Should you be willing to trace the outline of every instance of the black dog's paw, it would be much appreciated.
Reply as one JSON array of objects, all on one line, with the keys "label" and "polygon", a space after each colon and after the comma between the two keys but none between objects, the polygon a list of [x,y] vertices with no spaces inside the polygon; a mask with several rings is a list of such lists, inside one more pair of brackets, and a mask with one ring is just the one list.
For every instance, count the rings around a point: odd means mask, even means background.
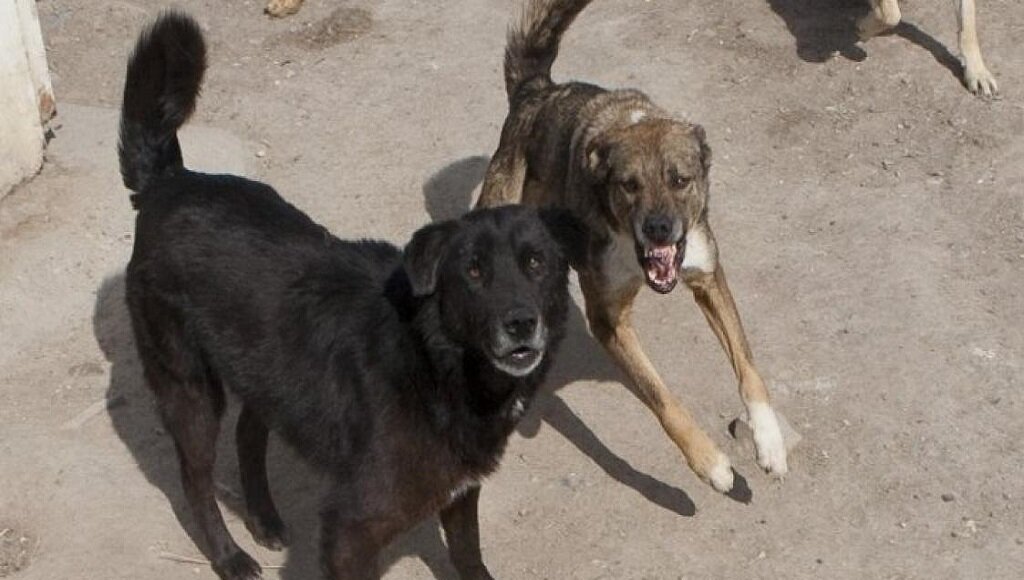
[{"label": "black dog's paw", "polygon": [[495,580],[483,563],[476,564],[478,565],[464,567],[459,569],[459,575],[462,580]]},{"label": "black dog's paw", "polygon": [[289,545],[290,541],[286,526],[280,519],[274,518],[273,520],[254,518],[247,518],[245,523],[247,528],[256,542],[260,545],[271,550],[280,551]]},{"label": "black dog's paw", "polygon": [[213,569],[222,580],[259,580],[262,578],[260,565],[250,556],[243,551],[239,551],[230,556],[212,564]]}]

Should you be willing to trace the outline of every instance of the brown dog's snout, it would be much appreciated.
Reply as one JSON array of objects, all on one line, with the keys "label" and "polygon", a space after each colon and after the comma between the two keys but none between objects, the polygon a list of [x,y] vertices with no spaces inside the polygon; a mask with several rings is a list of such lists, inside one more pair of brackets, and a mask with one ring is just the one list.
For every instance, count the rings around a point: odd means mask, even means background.
[{"label": "brown dog's snout", "polygon": [[648,215],[644,220],[642,226],[642,231],[647,241],[657,245],[666,245],[675,241],[671,239],[675,226],[674,219],[665,214],[660,213]]}]

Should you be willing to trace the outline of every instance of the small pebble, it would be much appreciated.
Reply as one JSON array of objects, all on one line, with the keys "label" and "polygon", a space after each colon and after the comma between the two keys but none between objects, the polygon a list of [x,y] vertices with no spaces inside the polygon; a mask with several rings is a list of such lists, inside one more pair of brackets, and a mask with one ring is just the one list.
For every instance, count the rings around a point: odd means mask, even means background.
[{"label": "small pebble", "polygon": [[955,495],[952,493],[944,493],[940,496],[943,502],[953,502],[955,499]]}]

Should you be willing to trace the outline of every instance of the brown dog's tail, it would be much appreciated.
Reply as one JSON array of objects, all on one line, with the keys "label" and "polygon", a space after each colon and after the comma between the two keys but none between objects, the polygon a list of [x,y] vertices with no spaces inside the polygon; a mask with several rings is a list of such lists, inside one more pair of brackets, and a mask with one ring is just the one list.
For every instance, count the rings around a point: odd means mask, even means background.
[{"label": "brown dog's tail", "polygon": [[592,0],[527,0],[519,25],[511,28],[508,34],[504,65],[506,88],[510,100],[524,85],[539,88],[551,85],[550,70],[557,55],[561,37],[575,18]]}]

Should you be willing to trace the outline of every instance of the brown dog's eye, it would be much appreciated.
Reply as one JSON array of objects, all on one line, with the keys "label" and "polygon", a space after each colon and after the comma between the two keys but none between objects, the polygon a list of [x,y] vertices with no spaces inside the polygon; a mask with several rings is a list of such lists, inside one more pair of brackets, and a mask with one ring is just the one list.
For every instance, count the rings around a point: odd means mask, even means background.
[{"label": "brown dog's eye", "polygon": [[640,183],[635,179],[631,178],[621,182],[621,187],[626,193],[633,194],[637,193],[640,189]]},{"label": "brown dog's eye", "polygon": [[690,178],[682,175],[675,174],[670,177],[670,182],[672,187],[676,189],[680,189],[684,188],[690,184],[691,180]]}]

